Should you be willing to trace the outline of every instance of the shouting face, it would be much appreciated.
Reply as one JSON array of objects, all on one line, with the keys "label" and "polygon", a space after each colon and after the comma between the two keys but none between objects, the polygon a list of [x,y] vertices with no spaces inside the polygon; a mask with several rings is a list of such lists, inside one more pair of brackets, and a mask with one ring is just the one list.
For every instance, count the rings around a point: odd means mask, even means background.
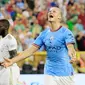
[{"label": "shouting face", "polygon": [[61,10],[59,8],[55,7],[51,7],[48,12],[48,21],[51,22],[57,22],[61,20]]}]

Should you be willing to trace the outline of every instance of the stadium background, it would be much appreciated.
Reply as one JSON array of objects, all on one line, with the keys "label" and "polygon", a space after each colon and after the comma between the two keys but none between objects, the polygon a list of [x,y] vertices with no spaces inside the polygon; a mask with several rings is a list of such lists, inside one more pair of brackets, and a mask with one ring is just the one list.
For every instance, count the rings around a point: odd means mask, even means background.
[{"label": "stadium background", "polygon": [[[77,85],[78,85],[84,82],[85,85],[85,83],[83,79],[85,79],[85,51],[84,53],[85,49],[85,0],[0,0],[0,19],[6,18],[10,23],[10,27],[9,32],[10,33],[17,39],[18,47],[17,49],[18,53],[18,54],[27,48],[30,47],[33,42],[40,33],[41,32],[48,27],[49,27],[49,23],[47,21],[47,13],[48,9],[52,6],[58,5],[62,11],[62,19],[63,17],[62,25],[65,26],[72,31],[75,37],[76,43],[75,47],[77,54],[77,58],[78,62],[73,64],[75,71],[76,74],[78,74],[75,78]],[[24,85],[42,85],[43,81],[43,70],[45,61],[46,53],[43,47],[41,47],[39,51],[32,56],[26,59],[19,62],[18,61],[18,65],[20,68],[20,73],[21,73],[20,77],[20,81],[18,84],[18,85],[22,85],[22,83],[19,83],[25,81]],[[34,81],[30,83],[32,84],[28,84],[28,80],[29,82],[31,78]],[[34,80],[36,79],[36,76],[38,80]],[[41,83],[38,82],[40,81]]]}]

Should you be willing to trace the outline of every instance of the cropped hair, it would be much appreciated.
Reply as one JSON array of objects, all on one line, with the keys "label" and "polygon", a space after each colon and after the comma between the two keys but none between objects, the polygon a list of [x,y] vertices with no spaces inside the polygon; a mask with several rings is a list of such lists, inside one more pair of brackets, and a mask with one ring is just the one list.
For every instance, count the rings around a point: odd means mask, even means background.
[{"label": "cropped hair", "polygon": [[9,29],[10,24],[8,20],[4,19],[1,19],[0,22],[1,25],[3,25],[3,29]]}]

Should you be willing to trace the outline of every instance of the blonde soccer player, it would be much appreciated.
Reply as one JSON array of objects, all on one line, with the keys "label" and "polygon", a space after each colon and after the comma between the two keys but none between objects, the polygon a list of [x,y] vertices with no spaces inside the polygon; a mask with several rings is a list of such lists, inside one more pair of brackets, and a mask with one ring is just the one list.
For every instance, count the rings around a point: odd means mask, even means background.
[{"label": "blonde soccer player", "polygon": [[61,11],[58,7],[51,7],[48,12],[48,22],[50,23],[50,27],[45,30],[37,37],[35,41],[31,47],[27,49],[19,55],[11,59],[5,59],[4,63],[2,65],[5,67],[7,67],[18,61],[23,59],[27,57],[32,55],[35,51],[36,52],[43,44],[45,48],[47,53],[46,61],[44,71],[45,77],[45,81],[44,85],[73,85],[75,84],[73,78],[74,72],[73,67],[71,63],[71,62],[75,62],[76,58],[76,53],[74,48],[75,40],[73,35],[71,31],[65,27],[62,26],[61,23],[62,18]]}]

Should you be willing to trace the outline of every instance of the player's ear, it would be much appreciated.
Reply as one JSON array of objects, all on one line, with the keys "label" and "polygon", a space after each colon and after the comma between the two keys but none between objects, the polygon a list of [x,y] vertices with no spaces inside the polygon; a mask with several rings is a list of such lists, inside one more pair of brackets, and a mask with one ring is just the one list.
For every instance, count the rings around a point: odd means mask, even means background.
[{"label": "player's ear", "polygon": [[58,15],[58,20],[61,22],[63,18],[62,15],[61,11]]},{"label": "player's ear", "polygon": [[61,21],[62,21],[62,18],[60,14],[58,16],[58,20]]}]

